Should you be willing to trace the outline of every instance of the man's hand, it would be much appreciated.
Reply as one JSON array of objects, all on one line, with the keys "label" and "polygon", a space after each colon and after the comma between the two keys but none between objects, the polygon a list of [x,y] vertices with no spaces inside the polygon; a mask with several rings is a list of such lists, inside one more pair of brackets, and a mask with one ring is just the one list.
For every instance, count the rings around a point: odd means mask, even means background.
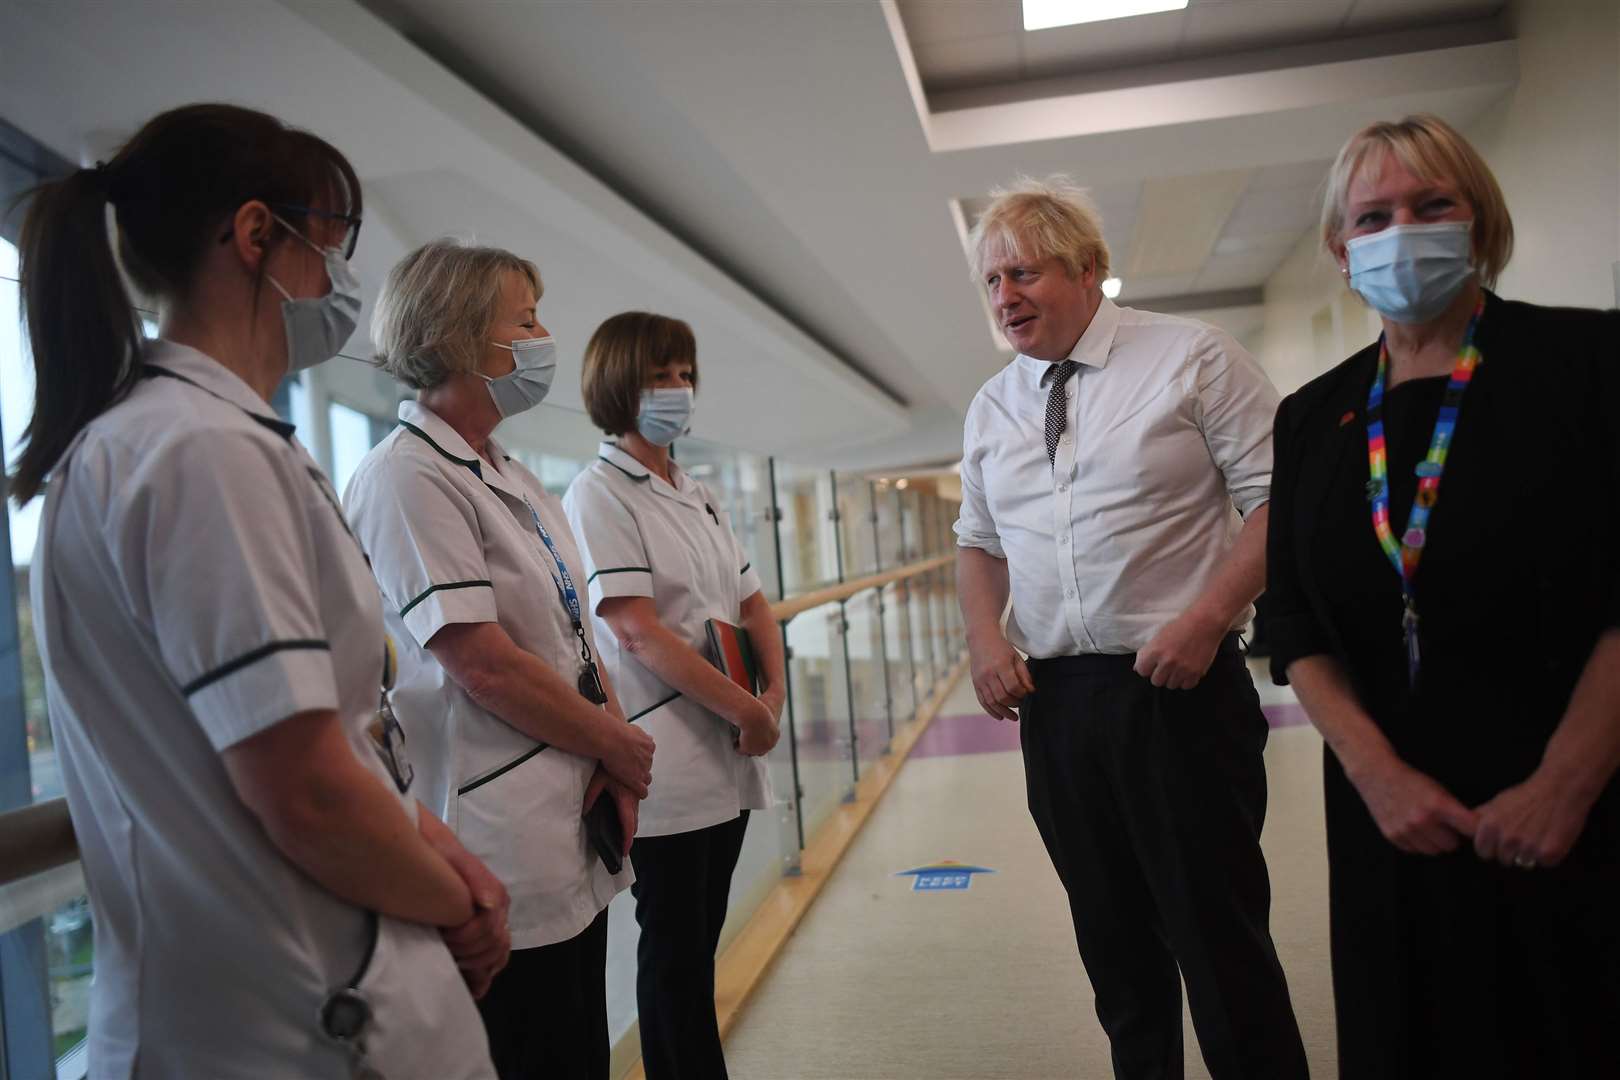
[{"label": "man's hand", "polygon": [[1208,671],[1229,628],[1226,624],[1189,610],[1163,627],[1137,655],[1134,671],[1157,687],[1173,689],[1193,689]]},{"label": "man's hand", "polygon": [[978,701],[989,715],[1016,722],[1019,718],[1016,710],[1024,698],[1035,691],[1033,680],[1023,659],[1012,645],[999,632],[985,641],[969,641],[971,677]]},{"label": "man's hand", "polygon": [[1475,849],[1480,858],[1525,869],[1556,866],[1563,862],[1583,830],[1592,803],[1568,785],[1554,783],[1538,771],[1522,784],[1506,789],[1476,809],[1478,827],[1474,834]]},{"label": "man's hand", "polygon": [[1383,835],[1399,850],[1412,854],[1437,855],[1455,851],[1463,842],[1476,837],[1479,823],[1478,815],[1464,806],[1436,781],[1391,755],[1371,770],[1352,779]]}]

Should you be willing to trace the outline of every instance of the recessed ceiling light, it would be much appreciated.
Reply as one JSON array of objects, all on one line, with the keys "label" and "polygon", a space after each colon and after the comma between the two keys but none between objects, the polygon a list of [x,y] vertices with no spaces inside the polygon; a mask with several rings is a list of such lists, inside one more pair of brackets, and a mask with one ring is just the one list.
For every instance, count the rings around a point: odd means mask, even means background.
[{"label": "recessed ceiling light", "polygon": [[1118,298],[1122,288],[1122,280],[1117,277],[1110,277],[1103,282],[1101,288],[1104,295],[1110,299]]},{"label": "recessed ceiling light", "polygon": [[1028,31],[1184,9],[1188,6],[1188,0],[1022,0],[1023,6],[1024,29]]}]

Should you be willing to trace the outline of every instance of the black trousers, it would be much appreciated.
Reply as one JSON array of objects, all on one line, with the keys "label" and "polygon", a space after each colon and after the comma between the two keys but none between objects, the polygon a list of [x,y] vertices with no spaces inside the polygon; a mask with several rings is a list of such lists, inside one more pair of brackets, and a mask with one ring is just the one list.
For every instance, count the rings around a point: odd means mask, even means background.
[{"label": "black trousers", "polygon": [[1114,1071],[1119,1080],[1180,1080],[1183,1074],[1181,981],[1185,978],[1191,1017],[1213,1080],[1295,1080],[1309,1075],[1303,1047],[1269,929],[1270,885],[1259,842],[1267,798],[1262,754],[1269,730],[1234,636],[1224,644],[1208,674],[1194,690],[1161,690],[1133,672],[1134,656],[1089,656],[1030,662],[1036,689],[1020,711],[1030,810],[1069,897],[1079,951],[1095,990],[1097,1014],[1111,1042]]},{"label": "black trousers", "polygon": [[583,932],[566,941],[539,947],[514,950],[507,965],[478,1004],[490,1042],[491,1055],[501,1080],[608,1080],[610,1055],[605,989],[608,912],[605,908]]},{"label": "black trousers", "polygon": [[643,1063],[648,1080],[725,1080],[727,1075],[715,1008],[715,954],[726,915],[731,878],[740,854],[748,819],[747,810],[731,821],[682,834],[636,839],[630,854],[637,879],[632,887],[641,932],[638,947],[637,998]]}]

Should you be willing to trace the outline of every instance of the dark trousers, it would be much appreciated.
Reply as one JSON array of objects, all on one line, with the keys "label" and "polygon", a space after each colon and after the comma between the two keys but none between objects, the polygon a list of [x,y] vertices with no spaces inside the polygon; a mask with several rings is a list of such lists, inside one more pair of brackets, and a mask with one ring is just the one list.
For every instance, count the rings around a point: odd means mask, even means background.
[{"label": "dark trousers", "polygon": [[643,1063],[648,1080],[725,1080],[727,1075],[715,1008],[715,954],[726,915],[731,878],[742,848],[749,813],[745,811],[733,821],[681,834],[635,839],[631,854],[636,880],[632,887],[641,932],[638,949],[637,998]]},{"label": "dark trousers", "polygon": [[1205,678],[1192,690],[1158,689],[1133,672],[1134,656],[1089,656],[1030,662],[1036,689],[1020,711],[1030,810],[1069,897],[1079,951],[1095,990],[1097,1014],[1111,1042],[1114,1071],[1119,1080],[1179,1080],[1183,1075],[1181,980],[1185,978],[1191,1017],[1213,1080],[1303,1079],[1309,1073],[1284,976],[1269,933],[1270,886],[1259,842],[1267,799],[1262,753],[1269,730],[1234,637],[1228,639]]},{"label": "dark trousers", "polygon": [[490,1042],[491,1055],[501,1080],[608,1080],[610,1052],[605,994],[605,973],[608,915],[605,908],[590,925],[573,939],[545,946],[514,950],[507,965],[478,1004]]}]

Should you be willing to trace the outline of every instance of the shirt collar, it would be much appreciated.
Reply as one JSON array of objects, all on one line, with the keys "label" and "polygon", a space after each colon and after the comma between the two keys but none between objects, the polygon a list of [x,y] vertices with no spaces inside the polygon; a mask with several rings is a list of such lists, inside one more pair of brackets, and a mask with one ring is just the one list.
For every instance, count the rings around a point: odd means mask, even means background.
[{"label": "shirt collar", "polygon": [[[398,413],[399,420],[409,433],[422,439],[443,458],[470,470],[490,487],[518,498],[524,498],[523,493],[507,480],[500,470],[489,468],[457,431],[434,412],[414,399],[400,402]],[[494,439],[490,438],[487,444],[489,455],[507,463],[512,459]]]},{"label": "shirt collar", "polygon": [[663,482],[661,478],[654,478],[648,468],[612,441],[603,441],[599,447],[599,459],[637,482],[648,482],[655,492],[666,495],[687,495],[695,490],[694,483],[672,457],[670,461],[670,473],[673,485]]},{"label": "shirt collar", "polygon": [[184,380],[244,411],[257,421],[288,438],[295,429],[277,414],[271,406],[235,372],[195,348],[163,339],[147,341],[143,348],[143,361],[149,367],[155,367]]},{"label": "shirt collar", "polygon": [[[1101,370],[1106,367],[1120,319],[1120,308],[1110,299],[1103,297],[1089,324],[1067,358],[1080,365]],[[1042,360],[1019,353],[1015,361],[1042,383],[1055,368],[1055,362]]]}]

